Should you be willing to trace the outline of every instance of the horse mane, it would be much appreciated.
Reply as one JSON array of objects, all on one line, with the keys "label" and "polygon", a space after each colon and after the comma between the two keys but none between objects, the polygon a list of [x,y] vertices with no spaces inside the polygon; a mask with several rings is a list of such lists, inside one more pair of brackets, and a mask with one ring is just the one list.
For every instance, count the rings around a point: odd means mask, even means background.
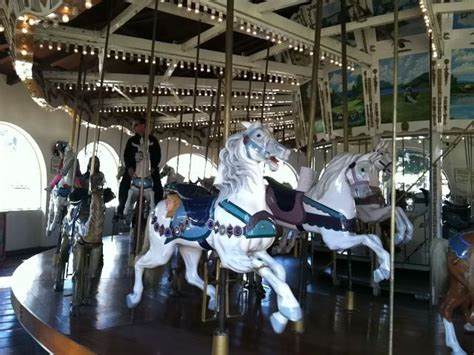
[{"label": "horse mane", "polygon": [[347,168],[350,164],[358,159],[363,154],[346,153],[342,153],[334,157],[322,171],[319,180],[313,188],[314,192],[312,191],[315,195],[316,199],[322,198],[324,194],[328,191],[330,185],[333,184],[340,174],[344,173],[346,169],[343,169],[343,167]]},{"label": "horse mane", "polygon": [[215,185],[219,188],[220,192],[219,199],[224,199],[234,192],[239,190],[246,185],[247,178],[256,179],[255,173],[247,167],[253,161],[248,158],[243,139],[244,131],[235,134],[229,137],[224,147],[219,154],[220,162],[217,175],[215,181]]}]

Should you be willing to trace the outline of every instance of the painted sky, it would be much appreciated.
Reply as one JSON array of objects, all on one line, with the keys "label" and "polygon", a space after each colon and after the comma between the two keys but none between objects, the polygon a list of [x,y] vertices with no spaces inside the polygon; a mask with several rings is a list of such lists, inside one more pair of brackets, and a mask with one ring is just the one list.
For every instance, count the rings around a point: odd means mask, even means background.
[{"label": "painted sky", "polygon": [[474,82],[474,48],[470,48],[466,49],[456,49],[452,51],[452,74],[461,81],[467,82]]},{"label": "painted sky", "polygon": [[[342,93],[342,74],[341,70],[337,70],[329,73],[329,81],[331,89],[332,92],[341,93]],[[355,85],[357,77],[360,75],[360,71],[356,70],[354,72],[350,71],[348,71],[348,79],[347,77],[348,85],[348,91],[351,91],[353,86]]]},{"label": "painted sky", "polygon": [[334,15],[340,12],[340,0],[328,0],[323,3],[323,11],[322,18],[325,19],[329,18],[330,24],[334,24],[338,23],[338,15]]},{"label": "painted sky", "polygon": [[[429,68],[429,59],[427,53],[418,53],[420,54],[407,55],[399,58],[399,84],[404,84],[408,83],[423,73],[428,72]],[[393,60],[394,59],[390,58],[380,60],[379,65],[380,76],[380,80],[388,82],[392,84],[393,82]]]},{"label": "painted sky", "polygon": [[470,28],[474,27],[474,12],[468,12],[470,13],[456,14],[454,15],[453,20],[453,29],[459,29]]},{"label": "painted sky", "polygon": [[[393,1],[389,0],[373,0],[374,15],[379,15],[384,14],[387,7],[390,7],[390,12],[394,11],[393,10]],[[399,0],[399,9],[402,10],[407,9],[418,6],[418,0]]]}]

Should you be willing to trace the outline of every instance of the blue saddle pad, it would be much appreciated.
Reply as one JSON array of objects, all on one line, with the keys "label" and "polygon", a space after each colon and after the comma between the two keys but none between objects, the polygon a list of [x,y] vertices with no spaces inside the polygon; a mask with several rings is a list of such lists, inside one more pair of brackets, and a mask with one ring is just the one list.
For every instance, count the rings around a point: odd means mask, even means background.
[{"label": "blue saddle pad", "polygon": [[217,196],[212,194],[204,188],[193,184],[177,184],[174,188],[182,200],[187,216],[192,224],[196,226],[204,226],[209,219],[211,208]]},{"label": "blue saddle pad", "polygon": [[59,187],[57,190],[57,194],[62,197],[68,197],[71,191],[71,188],[67,187]]},{"label": "blue saddle pad", "polygon": [[136,178],[132,179],[132,185],[138,188],[140,188],[142,185],[142,180],[144,189],[151,188],[153,187],[153,183],[152,179],[148,178],[144,178],[143,180],[140,178]]},{"label": "blue saddle pad", "polygon": [[[165,231],[165,237],[167,237],[167,243],[177,238],[180,238],[191,241],[200,241],[205,239],[210,235],[211,231],[205,223],[202,225],[196,225],[191,221],[183,203],[181,203],[174,216],[169,229]],[[212,211],[207,211],[207,215],[213,215]],[[214,207],[212,204],[212,209]]]},{"label": "blue saddle pad", "polygon": [[464,233],[460,233],[455,236],[449,239],[449,251],[454,253],[459,259],[465,259],[469,258],[471,245],[463,238]]}]

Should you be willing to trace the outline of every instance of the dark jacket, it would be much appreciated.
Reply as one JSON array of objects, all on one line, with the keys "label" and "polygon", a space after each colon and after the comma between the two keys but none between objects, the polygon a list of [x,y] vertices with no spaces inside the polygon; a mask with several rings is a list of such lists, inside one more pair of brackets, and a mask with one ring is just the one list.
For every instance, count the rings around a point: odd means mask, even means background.
[{"label": "dark jacket", "polygon": [[[133,145],[140,145],[140,136],[137,134],[128,139],[125,149],[124,154],[124,160],[126,171],[130,167],[134,169],[136,168],[136,164],[135,155],[138,149]],[[159,143],[157,139],[153,136],[149,134],[149,146],[150,160],[151,166],[150,168],[157,172],[159,171],[159,165],[161,158],[161,151]]]}]

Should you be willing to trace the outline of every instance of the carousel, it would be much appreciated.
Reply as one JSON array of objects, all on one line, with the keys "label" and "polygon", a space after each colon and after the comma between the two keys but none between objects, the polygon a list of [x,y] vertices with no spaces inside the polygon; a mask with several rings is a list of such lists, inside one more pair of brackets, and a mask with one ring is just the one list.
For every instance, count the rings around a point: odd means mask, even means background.
[{"label": "carousel", "polygon": [[39,251],[16,267],[11,283],[11,302],[18,321],[47,352],[62,354],[273,354],[463,354],[474,353],[474,244],[473,192],[474,46],[474,5],[472,1],[384,0],[266,0],[8,0],[0,2],[0,103],[0,164],[0,258],[34,248]]}]

